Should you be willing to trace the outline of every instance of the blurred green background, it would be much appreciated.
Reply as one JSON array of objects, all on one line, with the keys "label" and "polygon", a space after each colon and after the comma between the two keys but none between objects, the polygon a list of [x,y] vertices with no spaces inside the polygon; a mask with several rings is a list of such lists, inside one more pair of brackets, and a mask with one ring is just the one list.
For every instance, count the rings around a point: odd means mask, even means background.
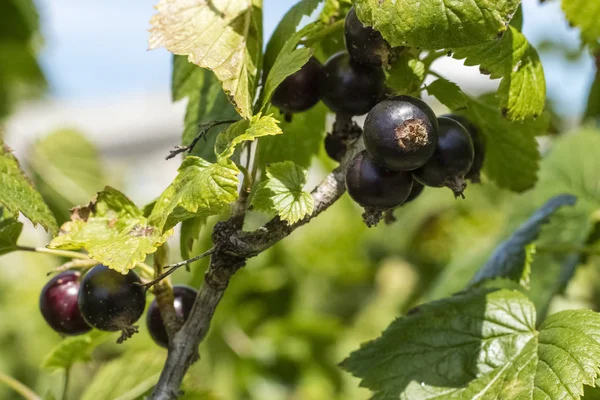
[{"label": "blurred green background", "polygon": [[[184,382],[188,398],[296,400],[303,399],[368,399],[368,391],[358,388],[358,382],[336,365],[363,341],[375,338],[393,320],[421,302],[446,296],[462,289],[499,243],[554,191],[556,162],[570,157],[564,153],[544,162],[538,187],[522,196],[502,191],[489,182],[468,187],[466,201],[456,201],[449,190],[428,190],[416,201],[396,211],[397,223],[368,230],[360,219],[361,210],[346,196],[315,220],[255,259],[234,277],[216,313],[209,336],[201,345],[202,360],[194,365]],[[78,90],[86,90],[85,81],[75,88],[61,85],[73,71],[73,80],[81,79],[81,60],[95,53],[92,43],[64,61],[64,69],[58,74],[50,56],[40,53],[43,46],[54,47],[50,39],[43,40],[37,8],[70,7],[74,2],[37,3],[27,0],[4,0],[0,2],[0,134],[4,133],[60,222],[66,221],[70,207],[87,202],[107,183],[131,195],[140,205],[156,197],[174,175],[177,162],[166,163],[162,159],[181,133],[182,110],[176,105],[163,110],[171,119],[156,128],[153,107],[145,107],[123,94],[131,87],[114,76],[114,98],[124,97],[131,113],[114,117],[134,120],[143,114],[158,132],[146,143],[143,134],[128,137],[128,132],[144,132],[144,125],[89,128],[98,119],[112,119],[102,104],[112,102],[101,95],[85,112],[93,116],[83,121],[79,108],[68,106],[61,120],[48,120],[48,115]],[[0,258],[0,371],[21,381],[43,396],[49,392],[57,396],[63,388],[63,371],[46,371],[40,367],[46,355],[62,339],[45,324],[37,308],[38,295],[47,278],[45,273],[65,261],[45,255],[14,253]],[[140,334],[118,347],[112,337],[94,351],[92,362],[77,364],[72,370],[70,398],[103,399],[135,399],[147,392],[156,381],[167,353],[153,344],[141,320]],[[599,273],[596,257],[586,257],[566,291],[552,283],[565,271],[560,260],[541,257],[534,267],[532,282],[533,296],[542,312],[578,307],[600,309],[600,287],[593,278]],[[550,93],[554,107],[556,132],[566,132],[579,124],[591,78],[591,59],[572,37],[547,39],[538,36],[544,63],[548,59],[547,80],[554,86],[566,69],[578,77],[574,96],[581,106],[565,110],[560,105],[566,102],[552,85]],[[599,170],[593,162],[579,164],[575,160],[568,183],[557,189],[576,192],[584,186],[576,178]],[[207,262],[202,262],[174,275],[174,282],[200,286]],[[449,73],[461,74],[473,93],[488,90],[496,83],[483,82],[471,68],[465,75],[453,64],[446,67]],[[266,1],[267,15],[267,29],[271,29],[291,2]],[[152,70],[151,80],[168,88],[169,74],[156,65],[167,66],[171,58],[162,53]],[[542,138],[540,148],[549,153],[562,140],[566,147],[579,145],[571,138],[558,134]],[[316,181],[334,166],[321,151],[311,169],[311,181]],[[28,225],[20,244],[38,246],[45,244],[49,237]],[[203,230],[196,252],[210,248],[210,230],[215,218]],[[585,202],[600,206],[597,184],[590,185]],[[575,137],[591,149],[598,145],[591,133]],[[251,214],[247,225],[254,228],[267,219],[264,215]],[[0,385],[0,399],[18,399],[17,395]],[[111,75],[102,76],[87,87],[91,94]],[[179,260],[177,236],[172,239],[172,260]],[[549,233],[569,226],[559,221],[546,227]],[[138,8],[151,15],[150,3],[132,2]],[[156,89],[165,103],[170,94]],[[80,13],[89,12],[89,6],[78,5]],[[51,74],[44,75],[44,63]]]}]

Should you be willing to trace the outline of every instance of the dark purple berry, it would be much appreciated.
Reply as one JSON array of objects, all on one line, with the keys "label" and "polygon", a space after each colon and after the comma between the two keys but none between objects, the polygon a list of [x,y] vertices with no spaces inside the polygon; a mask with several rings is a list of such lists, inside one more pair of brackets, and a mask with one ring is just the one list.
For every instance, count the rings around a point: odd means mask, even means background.
[{"label": "dark purple berry", "polygon": [[479,130],[475,125],[464,116],[455,114],[444,115],[444,116],[455,120],[464,126],[470,135],[473,142],[474,150],[474,158],[473,163],[469,171],[465,176],[465,178],[469,179],[474,183],[480,183],[480,173],[484,163],[485,157],[485,144],[484,139]]},{"label": "dark purple berry", "polygon": [[295,113],[305,111],[317,104],[320,99],[320,84],[323,79],[323,68],[321,64],[315,57],[311,57],[307,63],[299,70],[293,74],[285,78],[284,80],[275,90],[272,97],[272,104],[285,113]]},{"label": "dark purple berry", "polygon": [[[154,341],[160,346],[167,348],[168,346],[168,336],[166,330],[157,301],[154,298],[148,309],[146,321],[149,332]],[[190,287],[181,285],[177,285],[173,287],[174,302],[174,306],[177,317],[184,321],[188,318],[195,300],[197,294],[196,290]]]},{"label": "dark purple berry", "polygon": [[415,181],[414,179],[412,188],[410,193],[408,197],[403,204],[405,204],[414,200],[422,193],[425,187],[425,186],[416,180]]},{"label": "dark purple berry", "polygon": [[41,292],[39,300],[39,307],[42,314],[49,326],[57,332],[66,335],[78,335],[89,331],[92,329],[84,320],[78,307],[77,300],[80,287],[80,273],[75,271],[67,271],[54,276],[44,287]]},{"label": "dark purple berry", "polygon": [[146,297],[144,288],[138,275],[132,269],[126,274],[122,274],[103,265],[97,265],[88,271],[83,277],[78,298],[79,309],[87,322],[95,328],[106,331],[125,331],[142,316],[145,306]]},{"label": "dark purple berry", "polygon": [[340,163],[347,150],[347,146],[339,135],[327,134],[324,140],[324,145],[327,155],[332,159]]},{"label": "dark purple berry", "polygon": [[446,186],[453,190],[455,196],[461,196],[466,187],[465,176],[470,169],[473,162],[474,155],[473,144],[470,136],[466,129],[458,122],[453,119],[444,117],[438,118],[439,126],[439,136],[435,153],[425,165],[414,172],[414,177],[420,182],[427,186],[436,187]]},{"label": "dark purple berry", "polygon": [[387,63],[390,52],[390,47],[379,32],[370,27],[364,26],[357,17],[354,6],[352,7],[346,16],[344,28],[344,32],[347,50],[354,61],[361,64],[376,66],[380,66]]},{"label": "dark purple berry", "polygon": [[420,99],[409,96],[398,96],[379,102],[367,115],[364,126],[364,142],[366,148],[380,166],[397,171],[407,171],[414,170],[424,165],[434,153],[438,137],[438,124],[436,116],[429,106]]},{"label": "dark purple berry", "polygon": [[412,187],[413,181],[412,175],[408,172],[399,172],[387,170],[377,165],[369,153],[363,150],[359,153],[351,160],[346,173],[346,185],[350,196],[361,206],[378,210],[387,210],[395,207],[403,203],[409,195]]},{"label": "dark purple berry", "polygon": [[321,86],[321,96],[325,104],[335,113],[350,116],[362,115],[366,113],[382,99],[385,93],[385,76],[382,68],[363,65],[352,61],[347,52],[341,52],[332,56],[324,65],[324,80]]}]

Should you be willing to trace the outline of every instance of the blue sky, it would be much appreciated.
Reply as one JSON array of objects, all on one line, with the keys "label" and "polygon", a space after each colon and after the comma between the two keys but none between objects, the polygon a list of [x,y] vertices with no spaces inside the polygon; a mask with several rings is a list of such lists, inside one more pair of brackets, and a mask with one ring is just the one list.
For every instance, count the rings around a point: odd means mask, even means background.
[{"label": "blue sky", "polygon": [[[76,0],[38,0],[46,44],[42,54],[42,63],[50,82],[52,95],[59,98],[74,99],[163,92],[169,91],[170,75],[170,55],[163,49],[147,51],[148,22],[154,11],[151,0],[106,0],[95,2]],[[560,113],[567,115],[576,114],[583,109],[586,94],[594,71],[589,56],[575,63],[564,63],[555,54],[541,54],[545,69],[549,95],[558,103]],[[525,0],[525,34],[534,45],[547,38],[550,33],[553,39],[574,48],[578,47],[578,32],[568,27],[560,11],[558,1],[540,5],[535,0]],[[295,1],[289,0],[264,0],[264,21],[265,37],[269,37],[279,19]]]}]

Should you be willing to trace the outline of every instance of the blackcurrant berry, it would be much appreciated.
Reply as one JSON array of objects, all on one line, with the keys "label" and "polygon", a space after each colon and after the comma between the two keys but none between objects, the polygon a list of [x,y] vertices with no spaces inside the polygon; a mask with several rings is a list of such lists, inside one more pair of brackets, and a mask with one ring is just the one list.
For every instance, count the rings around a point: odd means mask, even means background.
[{"label": "blackcurrant berry", "polygon": [[39,300],[39,308],[44,318],[50,327],[61,334],[68,335],[76,335],[84,333],[92,329],[83,318],[77,304],[77,299],[80,287],[80,273],[75,271],[67,271],[54,276],[44,287],[41,292]]},{"label": "blackcurrant berry", "polygon": [[344,28],[344,32],[347,50],[354,61],[365,65],[380,66],[384,63],[387,63],[390,51],[390,47],[379,32],[370,27],[364,26],[357,17],[354,7],[352,7],[346,16]]},{"label": "blackcurrant berry", "polygon": [[121,330],[125,332],[142,316],[145,306],[146,295],[139,276],[132,270],[124,275],[103,265],[97,265],[88,271],[83,277],[78,299],[79,308],[86,321],[95,328],[106,331],[117,331]]},{"label": "blackcurrant berry", "polygon": [[473,163],[469,171],[465,176],[468,179],[475,183],[480,183],[480,174],[485,158],[485,142],[478,128],[464,116],[455,114],[444,115],[444,116],[455,120],[464,126],[469,133],[473,142],[474,150],[474,158]]},{"label": "blackcurrant berry", "polygon": [[419,182],[415,180],[414,179],[412,188],[410,193],[407,199],[405,200],[404,204],[405,204],[414,200],[423,192],[425,186]]},{"label": "blackcurrant berry", "polygon": [[285,78],[283,82],[277,87],[272,96],[272,104],[285,113],[295,113],[305,111],[317,104],[320,99],[320,85],[323,79],[323,68],[321,64],[315,57],[311,57],[307,63],[299,70],[293,74]]},{"label": "blackcurrant berry", "polygon": [[455,196],[461,196],[466,186],[464,179],[466,174],[470,169],[473,162],[474,155],[473,144],[470,136],[466,129],[458,122],[453,119],[444,117],[438,118],[439,126],[439,136],[436,148],[435,153],[425,165],[414,172],[414,177],[420,182],[427,186],[438,187],[446,186],[453,190]]},{"label": "blackcurrant berry", "polygon": [[386,168],[397,171],[407,171],[414,170],[425,164],[434,153],[438,137],[438,124],[436,116],[429,106],[421,100],[410,96],[397,96],[378,103],[367,115],[364,126],[364,139],[365,147],[374,158],[378,164]]},{"label": "blackcurrant berry", "polygon": [[[149,332],[154,341],[160,346],[167,348],[168,346],[168,336],[166,330],[157,301],[154,299],[148,308],[146,321]],[[177,285],[173,287],[174,302],[174,306],[177,317],[184,321],[188,318],[197,294],[196,290],[190,287],[181,285]]]},{"label": "blackcurrant berry", "polygon": [[363,150],[359,153],[350,161],[346,174],[346,185],[350,196],[361,206],[378,210],[387,210],[395,207],[403,203],[409,195],[412,187],[413,181],[412,175],[408,172],[399,171],[399,172],[387,170],[377,165],[369,153]]},{"label": "blackcurrant berry", "polygon": [[339,135],[327,134],[324,140],[324,145],[327,155],[332,159],[336,161],[341,162],[341,161],[347,150],[347,146]]},{"label": "blackcurrant berry", "polygon": [[321,88],[321,96],[325,104],[335,113],[349,116],[362,115],[366,113],[382,99],[385,93],[385,76],[382,68],[363,65],[353,62],[347,52],[341,52],[332,56],[324,65],[324,79]]}]

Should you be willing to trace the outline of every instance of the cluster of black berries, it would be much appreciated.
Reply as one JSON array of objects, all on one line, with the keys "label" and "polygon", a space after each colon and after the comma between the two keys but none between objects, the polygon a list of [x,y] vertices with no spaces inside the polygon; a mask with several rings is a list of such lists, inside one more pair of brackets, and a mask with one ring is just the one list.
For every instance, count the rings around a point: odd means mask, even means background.
[{"label": "cluster of black berries", "polygon": [[317,104],[320,99],[334,112],[348,117],[365,114],[385,96],[385,75],[381,65],[388,59],[390,47],[378,32],[361,24],[352,8],[345,19],[345,31],[346,45],[348,52],[344,51],[331,56],[323,65],[313,56],[300,70],[286,78],[276,89],[272,98],[272,104],[281,110],[289,121],[293,113],[305,111]]},{"label": "cluster of black berries", "polygon": [[[478,182],[485,151],[483,141],[474,125],[461,116],[455,115],[437,117],[428,105],[420,99],[408,96],[399,96],[385,99],[385,76],[382,65],[387,64],[392,49],[379,32],[362,24],[352,7],[345,20],[345,40],[347,52],[335,53],[322,67],[314,57],[300,70],[286,79],[276,90],[273,99],[273,104],[278,107],[290,118],[292,113],[309,109],[322,99],[329,109],[348,120],[353,116],[367,114],[363,130],[366,149],[352,159],[347,170],[346,181],[348,192],[355,201],[367,209],[379,213],[392,209],[417,197],[425,186],[437,187],[448,186],[456,196],[461,196],[466,186],[465,178]],[[346,138],[337,134],[326,135],[325,148],[329,156],[340,162],[346,151]]]},{"label": "cluster of black berries", "polygon": [[[123,275],[103,265],[97,265],[89,270],[81,279],[81,273],[74,271],[62,272],[51,279],[43,288],[40,296],[39,305],[42,315],[51,328],[63,335],[80,335],[94,328],[105,331],[123,331],[122,341],[138,330],[133,325],[143,314],[146,302],[145,290],[138,275],[132,270]],[[159,346],[168,347],[168,336],[156,300],[149,307],[146,320],[148,329],[152,337]],[[175,310],[178,317],[185,321],[189,315],[197,292],[188,286],[175,286],[173,289]]]},{"label": "cluster of black berries", "polygon": [[364,208],[379,212],[390,210],[416,198],[422,191],[424,186],[437,187],[448,186],[456,196],[462,196],[468,178],[477,183],[483,162],[484,154],[484,146],[477,129],[463,117],[456,115],[436,117],[430,107],[420,99],[408,96],[398,96],[382,101],[372,108],[367,115],[363,130],[363,138],[366,150],[359,153],[350,161],[346,175],[346,186],[351,197]]}]

